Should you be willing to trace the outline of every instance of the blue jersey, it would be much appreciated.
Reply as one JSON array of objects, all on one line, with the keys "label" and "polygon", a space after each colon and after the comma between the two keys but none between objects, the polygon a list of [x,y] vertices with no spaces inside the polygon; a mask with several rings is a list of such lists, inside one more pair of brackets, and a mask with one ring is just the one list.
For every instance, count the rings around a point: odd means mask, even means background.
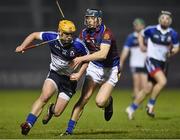
[{"label": "blue jersey", "polygon": [[148,43],[147,56],[150,57],[151,57],[160,61],[166,61],[166,55],[169,51],[171,47],[179,47],[179,39],[178,34],[174,29],[170,28],[163,30],[160,25],[156,25],[158,26],[150,26],[145,29],[141,34],[147,38],[148,38]]},{"label": "blue jersey", "polygon": [[108,28],[106,28],[106,26],[102,24],[97,30],[93,31],[86,28],[87,29],[82,30],[80,37],[85,43],[91,54],[92,53],[100,50],[100,45],[102,44],[106,44],[110,45],[110,49],[108,53],[107,58],[104,60],[100,60],[92,61],[94,64],[103,67],[109,67],[118,66],[119,64],[119,57],[117,48],[115,39],[114,38],[110,29]]},{"label": "blue jersey", "polygon": [[40,37],[43,41],[47,41],[56,39],[58,39],[54,41],[49,43],[49,45],[51,52],[51,60],[50,69],[51,69],[59,73],[60,74],[65,75],[69,75],[73,72],[74,72],[72,68],[69,67],[69,65],[70,61],[74,59],[75,57],[82,56],[88,54],[88,50],[85,45],[79,38],[75,38],[71,43],[63,45],[60,39],[60,35],[58,33],[54,32],[41,32]]},{"label": "blue jersey", "polygon": [[124,44],[124,47],[130,48],[135,47],[139,47],[139,45],[137,37],[137,33],[136,32],[132,32],[134,33],[129,34]]},{"label": "blue jersey", "polygon": [[136,37],[138,37],[138,33],[136,32],[134,32],[130,34],[127,38],[124,45],[124,48],[128,48],[130,51],[130,67],[135,68],[135,67],[138,68],[143,68],[145,66],[146,54],[147,53],[142,52],[139,46],[138,38]]},{"label": "blue jersey", "polygon": [[166,29],[163,33],[163,31],[160,26],[160,25],[156,26],[151,26],[145,29],[144,32],[144,36],[151,39],[153,43],[155,43],[161,45],[166,45],[166,46],[170,45],[177,46],[179,43],[178,33],[173,29],[171,28]]}]

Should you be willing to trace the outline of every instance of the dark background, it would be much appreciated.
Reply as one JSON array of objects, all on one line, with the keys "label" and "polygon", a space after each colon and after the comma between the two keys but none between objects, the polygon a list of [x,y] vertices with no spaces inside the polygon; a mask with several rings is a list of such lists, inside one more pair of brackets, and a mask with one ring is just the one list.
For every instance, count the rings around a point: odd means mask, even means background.
[{"label": "dark background", "polygon": [[[48,30],[56,31],[59,20],[62,18],[55,3],[55,0],[1,0],[0,3],[0,69],[0,89],[27,88],[40,88],[48,72],[50,60],[50,56],[48,47],[42,47],[31,50],[23,54],[18,54],[14,53],[15,48],[19,45],[29,33],[36,31],[50,31]],[[173,15],[173,22],[172,27],[178,32],[180,32],[180,0],[59,0],[60,4],[67,19],[74,21],[78,29],[77,35],[84,26],[83,24],[83,20],[85,9],[90,8],[100,8],[103,12],[104,23],[111,28],[116,38],[119,51],[121,51],[125,38],[132,30],[132,22],[134,18],[140,17],[145,19],[147,25],[152,25],[157,24],[158,13],[162,10],[169,10]],[[180,88],[180,54],[179,54],[170,59],[170,63],[168,81],[168,88]],[[129,71],[128,60],[126,66],[123,72],[121,79],[118,83],[117,87],[126,88],[132,87],[131,75]]]}]

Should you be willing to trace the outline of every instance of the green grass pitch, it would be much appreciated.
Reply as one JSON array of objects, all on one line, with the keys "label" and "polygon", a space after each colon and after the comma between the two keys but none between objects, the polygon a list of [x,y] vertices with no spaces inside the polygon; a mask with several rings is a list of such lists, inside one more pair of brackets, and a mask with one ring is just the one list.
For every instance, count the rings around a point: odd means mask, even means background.
[{"label": "green grass pitch", "polygon": [[[52,118],[48,125],[43,125],[41,121],[44,114],[47,106],[45,107],[43,112],[39,118],[37,122],[33,128],[27,136],[22,136],[20,132],[20,128],[19,126],[25,119],[31,108],[31,105],[40,94],[40,90],[0,90],[0,139],[10,138],[23,139],[64,139],[87,139],[91,138],[102,139],[109,139],[130,138],[128,139],[137,138],[180,138],[180,90],[164,90],[158,99],[156,107],[156,119],[149,118],[146,114],[145,110],[146,100],[140,108],[135,114],[135,120],[129,121],[124,111],[126,107],[130,104],[131,100],[130,96],[131,92],[130,90],[125,90],[117,89],[113,91],[114,105],[114,113],[112,119],[108,122],[105,121],[103,115],[103,110],[96,107],[95,102],[95,96],[93,96],[85,108],[83,113],[77,125],[73,135],[60,137],[59,134],[65,131],[68,121],[70,117],[72,108],[74,104],[77,100],[79,96],[79,92],[73,97],[65,111],[59,118]],[[55,98],[54,96],[50,102],[52,102]]]}]

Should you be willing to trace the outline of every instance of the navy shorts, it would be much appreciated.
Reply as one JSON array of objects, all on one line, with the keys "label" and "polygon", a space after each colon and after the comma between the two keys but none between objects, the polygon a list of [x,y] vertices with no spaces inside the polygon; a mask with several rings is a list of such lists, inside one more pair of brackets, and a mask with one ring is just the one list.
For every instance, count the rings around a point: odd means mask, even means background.
[{"label": "navy shorts", "polygon": [[64,75],[60,75],[56,72],[52,70],[51,69],[47,77],[48,78],[52,79],[56,84],[58,88],[59,93],[62,92],[63,92],[68,96],[71,98],[74,94],[75,94],[77,85],[77,81],[71,81],[69,76]]},{"label": "navy shorts", "polygon": [[145,73],[146,75],[147,71],[145,67],[131,67],[131,72],[134,73]]},{"label": "navy shorts", "polygon": [[160,61],[153,58],[147,58],[146,63],[146,67],[148,74],[148,80],[154,83],[156,83],[155,79],[153,77],[156,72],[160,70],[163,71],[166,76],[167,76],[168,67],[168,63],[166,62]]}]

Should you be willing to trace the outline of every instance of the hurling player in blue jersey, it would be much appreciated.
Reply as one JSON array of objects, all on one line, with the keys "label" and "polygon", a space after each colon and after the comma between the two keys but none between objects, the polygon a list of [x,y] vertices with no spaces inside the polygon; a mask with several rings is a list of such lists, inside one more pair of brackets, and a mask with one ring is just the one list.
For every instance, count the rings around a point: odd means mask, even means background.
[{"label": "hurling player in blue jersey", "polygon": [[143,30],[145,26],[145,24],[144,20],[140,18],[135,18],[133,22],[134,32],[128,35],[128,36],[125,42],[120,58],[120,65],[121,71],[122,71],[124,64],[124,63],[127,58],[130,52],[130,58],[129,64],[131,69],[133,82],[133,99],[136,97],[143,87],[145,87],[147,83],[147,75],[145,67],[146,53],[147,52],[142,52],[139,45],[138,38],[139,33],[140,35],[141,30]]},{"label": "hurling player in blue jersey", "polygon": [[[178,34],[174,29],[170,28],[170,26],[172,22],[172,16],[170,12],[166,11],[162,11],[159,16],[159,24],[155,26],[150,26],[143,30],[141,35],[139,37],[139,43],[142,51],[147,51],[147,55],[146,66],[149,78],[150,84],[139,93],[139,95],[130,106],[126,109],[126,113],[128,114],[129,119],[133,119],[133,114],[138,107],[139,105],[145,98],[148,93],[151,92],[149,102],[148,100],[147,109],[147,114],[152,117],[154,117],[155,116],[154,111],[154,107],[158,96],[159,96],[160,92],[165,86],[167,82],[166,73],[166,65],[167,57],[169,57],[175,54],[179,51],[179,38]],[[147,47],[148,48],[145,47],[143,43],[143,37],[148,38]]]},{"label": "hurling player in blue jersey", "polygon": [[75,71],[75,70],[69,67],[69,63],[76,57],[86,55],[88,51],[83,42],[78,38],[74,38],[73,35],[76,29],[73,22],[68,20],[63,20],[59,22],[58,32],[35,32],[29,35],[24,41],[21,45],[16,48],[16,52],[23,52],[24,48],[28,47],[31,42],[36,39],[45,41],[56,40],[48,44],[51,52],[51,60],[50,69],[46,79],[42,88],[41,94],[37,100],[34,103],[30,112],[27,117],[25,122],[21,124],[21,131],[23,135],[27,135],[30,130],[33,126],[41,113],[44,106],[48,101],[54,94],[56,91],[58,94],[56,104],[51,104],[48,110],[48,116],[43,119],[43,123],[46,124],[53,115],[56,117],[60,116],[66,107],[70,99],[73,95],[75,93],[77,82],[87,67],[89,65],[85,63],[80,67],[79,71]]},{"label": "hurling player in blue jersey", "polygon": [[104,110],[104,117],[106,121],[110,120],[113,114],[113,99],[111,95],[113,89],[118,81],[119,59],[118,53],[116,45],[116,42],[113,37],[111,30],[105,26],[102,22],[102,11],[95,9],[87,9],[86,12],[84,22],[86,28],[81,32],[80,37],[85,43],[91,54],[86,57],[76,57],[78,58],[73,60],[73,66],[75,67],[83,62],[89,62],[88,69],[87,67],[85,79],[82,90],[81,96],[78,101],[75,105],[72,112],[71,118],[68,123],[68,126],[65,133],[63,134],[72,134],[75,126],[82,113],[84,106],[85,106],[92,95],[97,86],[99,85],[100,87],[96,97],[96,104],[99,108],[103,108]]}]

